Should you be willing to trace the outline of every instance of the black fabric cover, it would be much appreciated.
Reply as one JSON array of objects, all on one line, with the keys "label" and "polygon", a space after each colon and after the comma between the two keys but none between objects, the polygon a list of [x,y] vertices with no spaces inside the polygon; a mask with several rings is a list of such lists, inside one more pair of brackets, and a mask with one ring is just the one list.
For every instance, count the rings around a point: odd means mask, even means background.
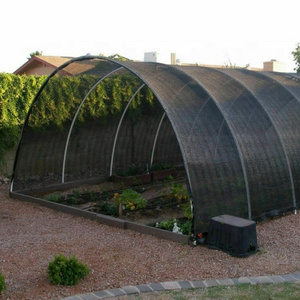
[{"label": "black fabric cover", "polygon": [[[140,82],[145,84],[154,94],[157,108],[150,114],[145,113],[138,122],[134,122],[125,114],[115,146],[113,168],[114,173],[129,165],[149,167],[154,140],[158,141],[154,153],[154,161],[162,162],[169,160],[174,163],[184,165],[193,208],[195,234],[206,231],[212,217],[226,214],[256,220],[298,208],[300,201],[300,80],[299,75],[268,72],[258,72],[241,69],[217,69],[194,66],[173,66],[156,63],[111,61],[100,57],[82,57],[73,60],[62,66],[49,77],[34,100],[25,123],[15,163],[13,178],[13,189],[18,190],[74,180],[99,176],[105,178],[110,177],[112,150],[120,117],[111,119],[107,124],[102,124],[90,119],[82,125],[78,125],[76,117],[80,104],[70,112],[74,117],[74,124],[68,123],[60,133],[53,130],[43,132],[33,132],[28,125],[29,120],[39,108],[48,84],[61,70],[69,70],[66,76],[94,75],[96,81],[87,85],[82,81],[82,102],[99,81],[112,72],[126,74],[135,74]],[[69,102],[68,95],[57,95]],[[134,89],[126,102],[134,95]],[[161,129],[157,129],[161,121]]]}]

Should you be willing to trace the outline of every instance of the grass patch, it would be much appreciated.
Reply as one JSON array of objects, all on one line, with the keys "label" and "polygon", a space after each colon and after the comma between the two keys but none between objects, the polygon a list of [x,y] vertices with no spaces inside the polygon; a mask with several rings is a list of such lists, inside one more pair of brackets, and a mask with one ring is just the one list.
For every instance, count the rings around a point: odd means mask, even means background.
[{"label": "grass patch", "polygon": [[123,298],[133,300],[204,300],[212,299],[219,300],[260,300],[296,300],[300,299],[300,282],[284,282],[286,283],[270,284],[243,284],[231,286],[220,286],[208,288],[190,289],[174,291],[147,293],[138,295],[126,296]]}]

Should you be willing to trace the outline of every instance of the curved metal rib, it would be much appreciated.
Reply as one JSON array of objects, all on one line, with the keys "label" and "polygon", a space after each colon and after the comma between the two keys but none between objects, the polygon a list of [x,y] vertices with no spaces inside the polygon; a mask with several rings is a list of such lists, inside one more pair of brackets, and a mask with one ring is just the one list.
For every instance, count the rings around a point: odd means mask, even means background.
[{"label": "curved metal rib", "polygon": [[159,134],[162,123],[166,115],[166,112],[164,112],[159,123],[155,136],[152,149],[150,163],[150,169],[151,169],[153,162],[154,154],[156,146],[158,135]]},{"label": "curved metal rib", "polygon": [[120,70],[121,69],[123,69],[123,67],[120,67],[116,69],[107,74],[96,82],[88,92],[84,98],[81,102],[73,118],[68,134],[65,147],[63,159],[62,174],[62,183],[64,183],[65,171],[65,167],[66,159],[68,148],[70,138],[74,125],[80,110],[82,106],[88,97],[91,93],[97,86],[97,85],[112,74]]},{"label": "curved metal rib", "polygon": [[110,172],[109,176],[112,176],[112,174],[114,158],[115,149],[118,136],[121,125],[125,115],[131,103],[137,94],[145,85],[146,84],[142,84],[136,91],[132,96],[131,98],[127,104],[123,112],[118,125],[114,140],[112,151],[110,167]]}]

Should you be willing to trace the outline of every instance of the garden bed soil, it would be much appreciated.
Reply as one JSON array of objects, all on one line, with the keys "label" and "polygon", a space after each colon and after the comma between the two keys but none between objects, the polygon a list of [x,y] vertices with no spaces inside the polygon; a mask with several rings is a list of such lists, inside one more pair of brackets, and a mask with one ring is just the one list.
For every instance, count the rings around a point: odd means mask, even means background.
[{"label": "garden bed soil", "polygon": [[[166,183],[159,183],[155,184],[149,183],[139,186],[131,187],[137,191],[147,200],[147,208],[132,210],[128,209],[124,211],[121,217],[115,216],[125,220],[130,221],[149,226],[155,226],[156,223],[166,220],[183,219],[184,215],[182,207],[187,201],[179,201],[162,196],[170,190],[170,182]],[[102,203],[114,204],[113,197],[115,193],[122,193],[123,189],[129,188],[129,185],[125,188],[123,182],[116,181],[106,182],[97,185],[86,185],[72,189],[66,190],[62,192],[54,192],[43,197],[50,200],[52,195],[60,195],[62,199],[59,202],[64,204],[73,206],[85,210],[102,213],[104,213],[97,210],[97,206]],[[179,181],[185,189],[185,185],[182,181]],[[74,195],[76,195],[76,199],[74,199]]]}]

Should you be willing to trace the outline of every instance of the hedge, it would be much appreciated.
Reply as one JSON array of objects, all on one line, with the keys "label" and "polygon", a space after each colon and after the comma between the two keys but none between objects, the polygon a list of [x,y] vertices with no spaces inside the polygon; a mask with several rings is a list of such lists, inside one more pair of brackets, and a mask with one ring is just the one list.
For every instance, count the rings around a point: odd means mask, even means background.
[{"label": "hedge", "polygon": [[[27,124],[32,128],[38,130],[46,130],[49,126],[52,128],[63,129],[66,123],[71,121],[80,103],[99,78],[92,75],[83,75],[72,77],[63,77],[55,76],[50,79],[48,83],[39,96],[39,100],[34,102],[32,106],[31,105],[34,98],[47,76],[31,76],[0,73],[0,162],[3,162],[3,156],[4,152],[14,147],[17,143],[20,135],[21,129],[28,112],[31,107],[31,113]],[[86,120],[95,119],[102,123],[106,123],[109,119],[120,115],[132,95],[141,84],[140,80],[132,75],[128,74],[111,77],[104,80],[94,88],[86,100],[78,115],[78,121],[84,123]],[[149,114],[154,113],[161,109],[157,101],[154,101],[154,94],[147,88],[143,88],[136,96],[129,107],[128,114],[133,121],[137,122],[145,113]]]}]

